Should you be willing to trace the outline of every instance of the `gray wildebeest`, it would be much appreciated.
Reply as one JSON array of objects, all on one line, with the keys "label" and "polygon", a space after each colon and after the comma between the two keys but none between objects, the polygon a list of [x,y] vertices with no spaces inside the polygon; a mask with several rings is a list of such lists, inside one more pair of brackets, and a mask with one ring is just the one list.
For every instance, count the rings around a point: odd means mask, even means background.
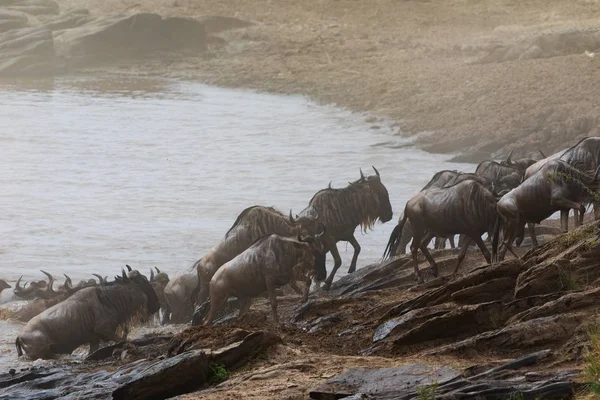
[{"label": "gray wildebeest", "polygon": [[[224,264],[243,252],[258,239],[264,236],[275,233],[283,236],[294,237],[300,234],[304,236],[314,236],[319,230],[318,215],[313,216],[299,217],[296,221],[292,216],[292,211],[288,217],[273,208],[255,205],[245,209],[238,217],[223,239],[195,264],[198,276],[199,288],[197,304],[202,305],[208,298],[210,281],[217,270]],[[324,273],[320,273],[316,278],[320,281],[324,279]]]},{"label": "gray wildebeest", "polygon": [[167,306],[167,312],[166,321],[175,324],[179,324],[186,323],[190,321],[194,312],[195,295],[198,291],[198,274],[196,271],[180,273],[174,276],[167,284],[164,289],[164,295]]},{"label": "gray wildebeest", "polygon": [[416,277],[421,284],[423,280],[418,267],[417,253],[420,248],[431,266],[434,276],[438,276],[438,267],[428,250],[427,245],[432,237],[459,234],[465,235],[454,272],[456,273],[465,256],[471,241],[475,241],[487,261],[491,263],[491,257],[481,237],[484,233],[494,232],[498,219],[496,208],[497,196],[491,192],[478,182],[471,180],[466,180],[451,186],[440,188],[431,188],[420,192],[407,202],[404,212],[404,219],[394,228],[384,252],[384,258],[390,257],[395,243],[401,240],[403,226],[409,219],[413,230],[413,240],[411,247]]},{"label": "gray wildebeest", "polygon": [[361,248],[354,235],[357,225],[364,232],[372,228],[378,219],[383,223],[390,221],[393,216],[392,207],[390,203],[388,191],[381,181],[379,172],[373,167],[376,175],[365,177],[361,170],[361,178],[354,182],[350,182],[348,187],[337,189],[329,187],[317,192],[310,201],[308,207],[300,213],[300,216],[307,216],[318,213],[318,220],[326,226],[327,232],[322,240],[325,247],[325,253],[330,252],[334,259],[334,266],[324,285],[325,291],[330,289],[334,277],[342,262],[336,243],[340,241],[346,241],[352,245],[354,252],[348,273],[353,273],[356,268],[357,261]]},{"label": "gray wildebeest", "polygon": [[[465,180],[473,180],[478,182],[492,191],[492,182],[483,177],[473,173],[465,173],[457,171],[444,170],[436,173],[431,179],[420,191],[432,188],[439,188],[454,185]],[[400,255],[406,253],[406,248],[413,236],[411,224],[408,219],[404,225],[402,230],[402,234],[399,241],[395,243],[391,251],[391,255]],[[454,234],[447,237],[436,237],[434,249],[443,249],[445,246],[445,241],[450,240],[451,248],[455,248],[454,239]],[[404,218],[404,214],[401,214],[398,221],[398,225]]]},{"label": "gray wildebeest", "polygon": [[[566,232],[568,217],[568,210],[573,209],[583,212],[584,208],[584,203],[598,197],[596,191],[598,184],[597,180],[600,167],[595,171],[594,175],[589,175],[574,168],[562,160],[553,160],[548,162],[535,174],[529,178],[518,187],[506,194],[498,201],[497,208],[499,213],[505,222],[506,232],[503,244],[504,248],[499,254],[500,259],[503,259],[507,249],[512,251],[512,242],[517,234],[523,230],[526,222],[539,223],[557,211],[561,211],[561,229]],[[497,237],[497,233],[493,236]]]},{"label": "gray wildebeest", "polygon": [[288,284],[299,292],[296,282],[301,281],[305,282],[305,288],[303,296],[303,302],[307,301],[312,278],[318,271],[325,268],[324,248],[320,238],[323,232],[315,237],[304,237],[293,238],[272,234],[259,239],[255,243],[242,253],[222,266],[211,279],[210,286],[210,310],[203,325],[211,324],[215,315],[223,308],[229,296],[237,297],[240,303],[239,316],[243,315],[250,307],[252,299],[267,291],[269,296],[274,321],[278,323],[276,288]]},{"label": "gray wildebeest", "polygon": [[126,330],[127,325],[136,319],[157,312],[159,308],[158,300],[154,291],[146,278],[137,271],[133,271],[127,276],[123,270],[123,276],[116,278],[115,282],[104,286],[95,286],[82,289],[64,301],[46,310],[29,321],[22,330],[16,339],[15,345],[19,356],[23,355],[23,350],[30,359],[49,358],[56,354],[68,354],[81,345],[90,343],[90,353],[98,349],[100,341],[121,341],[125,339],[117,334],[117,329]]},{"label": "gray wildebeest", "polygon": [[[595,170],[600,166],[600,137],[586,137],[578,142],[577,144],[568,149],[560,156],[560,160],[564,161],[571,166],[588,174],[594,174]],[[594,216],[597,220],[600,216],[598,212],[598,203],[593,201]],[[580,223],[583,223],[584,213],[580,213],[579,216]],[[577,219],[579,213],[574,209],[575,218]]]},{"label": "gray wildebeest", "polygon": [[165,325],[169,323],[170,313],[169,306],[166,300],[164,291],[166,287],[169,282],[169,278],[167,273],[160,271],[155,265],[156,276],[151,268],[150,271],[150,277],[149,281],[156,293],[159,303],[160,307],[160,311],[156,315],[159,319],[162,312],[162,317],[160,320],[161,325]]}]

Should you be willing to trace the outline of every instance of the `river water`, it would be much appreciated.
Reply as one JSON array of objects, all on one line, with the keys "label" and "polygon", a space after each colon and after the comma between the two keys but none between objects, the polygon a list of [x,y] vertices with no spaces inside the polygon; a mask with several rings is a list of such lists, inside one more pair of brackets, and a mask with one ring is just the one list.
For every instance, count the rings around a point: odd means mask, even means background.
[{"label": "river water", "polygon": [[[339,108],[318,105],[302,97],[275,95],[211,87],[195,83],[117,78],[88,78],[20,83],[0,83],[0,277],[14,282],[21,274],[25,280],[45,278],[38,270],[45,269],[58,277],[67,272],[75,281],[97,273],[114,276],[126,263],[145,272],[153,265],[171,274],[186,269],[222,238],[241,210],[253,204],[273,206],[287,213],[290,208],[300,213],[315,192],[327,186],[340,187],[359,177],[359,168],[372,174],[371,164],[377,167],[389,192],[395,216],[389,223],[376,225],[374,231],[356,236],[362,247],[358,268],[378,260],[405,202],[421,188],[435,172],[443,169],[474,170],[474,165],[445,162],[446,156],[425,153],[402,145],[406,143],[386,122],[367,122],[367,115],[354,114]],[[338,244],[344,263],[337,276],[344,276],[352,254],[352,247],[343,243]],[[2,347],[14,343],[13,329],[0,326]]]}]

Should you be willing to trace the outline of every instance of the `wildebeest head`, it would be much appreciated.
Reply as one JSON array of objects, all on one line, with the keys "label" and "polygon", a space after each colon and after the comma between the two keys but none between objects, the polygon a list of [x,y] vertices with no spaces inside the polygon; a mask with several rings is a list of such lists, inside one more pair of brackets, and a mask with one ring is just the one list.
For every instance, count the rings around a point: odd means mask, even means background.
[{"label": "wildebeest head", "polygon": [[509,191],[519,186],[522,182],[522,175],[517,172],[512,173],[501,178],[494,182],[495,188],[497,192]]},{"label": "wildebeest head", "polygon": [[298,235],[305,236],[313,236],[317,235],[321,231],[321,227],[322,223],[319,220],[319,215],[317,210],[313,207],[309,206],[294,218],[293,218],[291,209],[289,216],[289,221],[293,226],[297,227],[297,231]]},{"label": "wildebeest head", "polygon": [[[505,161],[501,162],[501,164],[514,168],[521,176],[523,176],[528,167],[534,164],[539,160],[527,157],[515,160],[512,160],[513,151],[511,150]],[[544,155],[543,154],[540,150],[540,154]]]},{"label": "wildebeest head", "polygon": [[[126,275],[123,269],[122,276],[115,277],[116,282],[119,284],[134,284],[138,286],[142,291],[145,295],[147,300],[146,306],[148,314],[154,314],[160,309],[160,305],[156,294],[152,286],[147,278],[136,270],[132,270]],[[128,269],[132,269],[129,266]]]},{"label": "wildebeest head", "polygon": [[388,191],[381,181],[380,174],[378,170],[373,166],[376,175],[372,175],[367,177],[364,176],[361,170],[361,180],[358,182],[363,182],[369,185],[372,191],[377,195],[379,202],[379,213],[378,218],[384,223],[390,221],[393,217],[393,213]]},{"label": "wildebeest head", "polygon": [[326,261],[325,257],[326,251],[325,247],[321,239],[325,236],[326,228],[323,224],[320,224],[321,232],[314,236],[304,236],[298,235],[297,240],[300,242],[309,244],[309,247],[313,260],[310,260],[310,256],[304,255],[305,261],[315,262],[313,269],[315,274],[315,278],[317,281],[321,281],[325,280],[327,272],[326,269]]}]

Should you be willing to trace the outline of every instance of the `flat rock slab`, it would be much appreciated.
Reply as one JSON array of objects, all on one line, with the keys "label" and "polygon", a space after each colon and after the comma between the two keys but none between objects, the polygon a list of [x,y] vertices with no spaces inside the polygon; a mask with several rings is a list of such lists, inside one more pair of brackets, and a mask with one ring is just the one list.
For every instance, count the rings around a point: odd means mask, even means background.
[{"label": "flat rock slab", "polygon": [[359,394],[382,400],[389,399],[398,399],[413,394],[417,388],[434,384],[446,382],[459,377],[460,373],[449,367],[417,364],[411,364],[399,367],[376,369],[352,368],[329,380],[324,384],[310,392],[310,398],[317,400],[345,398]]},{"label": "flat rock slab", "polygon": [[146,56],[156,52],[189,50],[200,51],[206,49],[206,36],[203,25],[194,19],[174,17],[170,18],[163,18],[159,15],[150,13],[139,13],[131,15],[115,15],[97,18],[83,25],[71,29],[55,32],[54,37],[58,54],[64,57],[74,66],[86,66],[118,60]]}]

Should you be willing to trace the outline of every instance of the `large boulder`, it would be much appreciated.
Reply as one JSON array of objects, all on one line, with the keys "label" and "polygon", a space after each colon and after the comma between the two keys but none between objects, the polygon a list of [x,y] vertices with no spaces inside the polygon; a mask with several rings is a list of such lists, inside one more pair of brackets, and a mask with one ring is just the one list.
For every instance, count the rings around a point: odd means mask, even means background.
[{"label": "large boulder", "polygon": [[27,26],[28,22],[27,15],[21,12],[3,9],[0,9],[0,32],[5,32],[14,29],[23,28]]},{"label": "large boulder", "polygon": [[23,28],[21,29],[16,29],[0,34],[0,76],[10,77],[19,76],[43,76],[53,75],[55,71],[55,67],[54,60],[55,56],[53,38],[49,30],[42,28]]},{"label": "large boulder", "polygon": [[12,10],[19,11],[32,15],[58,14],[59,10],[59,6],[55,1],[51,0],[0,0],[0,7],[5,8]]},{"label": "large boulder", "polygon": [[97,18],[81,26],[55,33],[55,40],[58,54],[65,57],[71,66],[85,66],[123,59],[146,56],[156,52],[190,50],[199,51],[206,49],[206,36],[203,25],[194,19],[174,17],[163,19],[160,15],[149,13],[140,13],[132,15],[117,15]]}]

